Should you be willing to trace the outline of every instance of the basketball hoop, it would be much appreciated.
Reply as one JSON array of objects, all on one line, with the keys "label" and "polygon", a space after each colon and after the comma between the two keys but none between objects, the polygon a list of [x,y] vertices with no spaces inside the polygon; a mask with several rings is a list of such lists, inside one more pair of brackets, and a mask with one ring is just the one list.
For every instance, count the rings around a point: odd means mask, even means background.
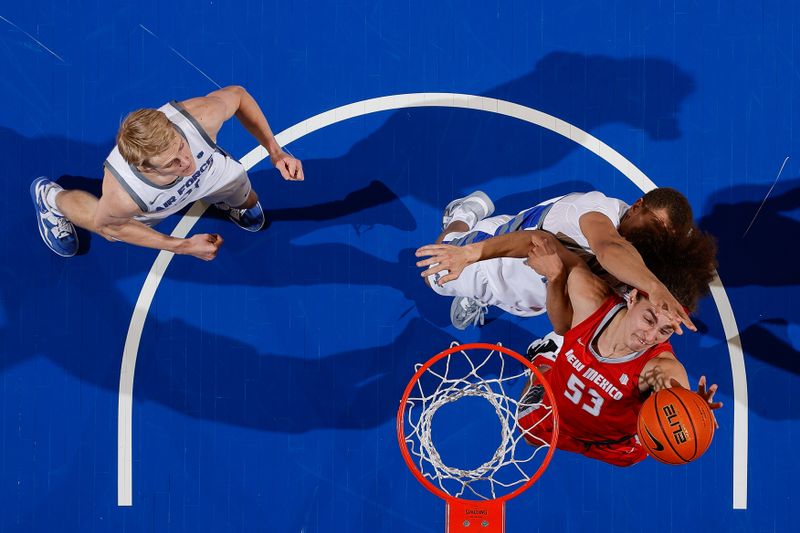
[{"label": "basketball hoop", "polygon": [[[460,345],[453,343],[450,348],[438,354],[425,363],[415,365],[416,372],[405,389],[397,416],[397,435],[403,458],[416,479],[431,492],[447,502],[446,532],[504,533],[505,527],[505,502],[525,491],[537,481],[550,462],[558,435],[557,415],[554,395],[539,370],[524,357],[500,345],[477,343]],[[432,439],[433,419],[441,407],[468,397],[482,398],[487,401],[499,421],[500,443],[491,458],[474,468],[458,468],[445,464]],[[518,399],[532,374],[544,393],[532,399],[535,395],[525,394],[525,400]],[[526,413],[536,412],[538,421],[523,430],[517,423],[517,418],[522,410]],[[539,424],[548,429],[537,433]]]}]

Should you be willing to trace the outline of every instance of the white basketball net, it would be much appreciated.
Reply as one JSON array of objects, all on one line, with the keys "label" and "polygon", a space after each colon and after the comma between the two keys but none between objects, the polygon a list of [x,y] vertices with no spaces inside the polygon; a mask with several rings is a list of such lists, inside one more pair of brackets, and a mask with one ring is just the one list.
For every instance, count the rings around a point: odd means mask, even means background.
[{"label": "white basketball net", "polygon": [[[405,442],[422,475],[430,480],[451,497],[488,500],[499,497],[530,480],[551,444],[531,433],[539,423],[552,416],[552,407],[541,402],[521,404],[518,398],[510,396],[506,389],[512,384],[517,384],[515,395],[523,390],[518,380],[529,378],[530,369],[519,369],[520,363],[496,350],[491,351],[474,349],[470,355],[480,360],[473,361],[467,351],[457,351],[436,362],[421,375],[407,401],[404,418],[406,426]],[[500,423],[499,445],[491,458],[480,466],[471,470],[454,468],[444,464],[431,438],[432,422],[438,410],[443,406],[469,396],[482,397],[491,404]],[[515,419],[520,411],[528,412],[533,409],[546,409],[537,425],[522,432]],[[468,362],[466,372],[453,370],[451,366],[463,366],[463,358]],[[462,358],[459,365],[451,365],[452,358]],[[514,370],[506,369],[506,359],[510,360]],[[423,380],[427,385],[430,390],[423,390]],[[482,371],[490,376],[481,378]],[[542,451],[542,457],[533,460]],[[423,365],[417,364],[415,371]]]}]

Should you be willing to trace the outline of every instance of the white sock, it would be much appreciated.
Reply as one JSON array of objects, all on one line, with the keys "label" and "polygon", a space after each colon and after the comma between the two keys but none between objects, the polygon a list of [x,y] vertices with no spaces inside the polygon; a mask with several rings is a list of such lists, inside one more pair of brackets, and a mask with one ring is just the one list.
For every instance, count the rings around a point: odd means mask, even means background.
[{"label": "white sock", "polygon": [[48,207],[52,211],[58,216],[64,216],[57,207],[56,200],[57,195],[64,191],[62,188],[51,187],[45,196],[44,200]]}]

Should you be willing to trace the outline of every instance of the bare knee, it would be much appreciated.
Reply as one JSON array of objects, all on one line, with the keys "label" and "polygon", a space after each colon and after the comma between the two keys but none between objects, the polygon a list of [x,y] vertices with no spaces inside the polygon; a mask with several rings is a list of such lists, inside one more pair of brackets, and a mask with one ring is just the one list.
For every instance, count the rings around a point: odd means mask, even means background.
[{"label": "bare knee", "polygon": [[232,206],[236,209],[249,209],[255,206],[258,201],[258,197],[257,193],[253,190],[251,190],[247,198],[244,203],[238,206]]}]

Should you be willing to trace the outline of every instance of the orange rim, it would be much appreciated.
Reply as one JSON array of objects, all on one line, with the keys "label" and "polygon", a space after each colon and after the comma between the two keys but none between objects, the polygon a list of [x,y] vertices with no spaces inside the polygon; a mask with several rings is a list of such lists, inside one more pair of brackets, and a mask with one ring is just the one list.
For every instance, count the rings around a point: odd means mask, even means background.
[{"label": "orange rim", "polygon": [[484,350],[497,351],[514,358],[532,371],[536,377],[538,382],[543,385],[547,396],[551,400],[553,420],[553,430],[549,449],[542,463],[536,472],[527,482],[508,494],[492,499],[493,500],[505,502],[519,495],[535,483],[547,468],[554,452],[559,430],[557,409],[554,395],[550,386],[540,371],[527,359],[515,352],[502,346],[488,343],[469,343],[451,347],[432,357],[418,369],[409,382],[401,399],[396,421],[398,441],[402,455],[407,466],[418,481],[433,494],[446,501],[464,501],[475,502],[481,500],[469,500],[452,496],[436,486],[423,476],[414,463],[405,440],[404,423],[404,415],[407,402],[411,392],[416,382],[433,364],[455,352],[480,349]]}]

